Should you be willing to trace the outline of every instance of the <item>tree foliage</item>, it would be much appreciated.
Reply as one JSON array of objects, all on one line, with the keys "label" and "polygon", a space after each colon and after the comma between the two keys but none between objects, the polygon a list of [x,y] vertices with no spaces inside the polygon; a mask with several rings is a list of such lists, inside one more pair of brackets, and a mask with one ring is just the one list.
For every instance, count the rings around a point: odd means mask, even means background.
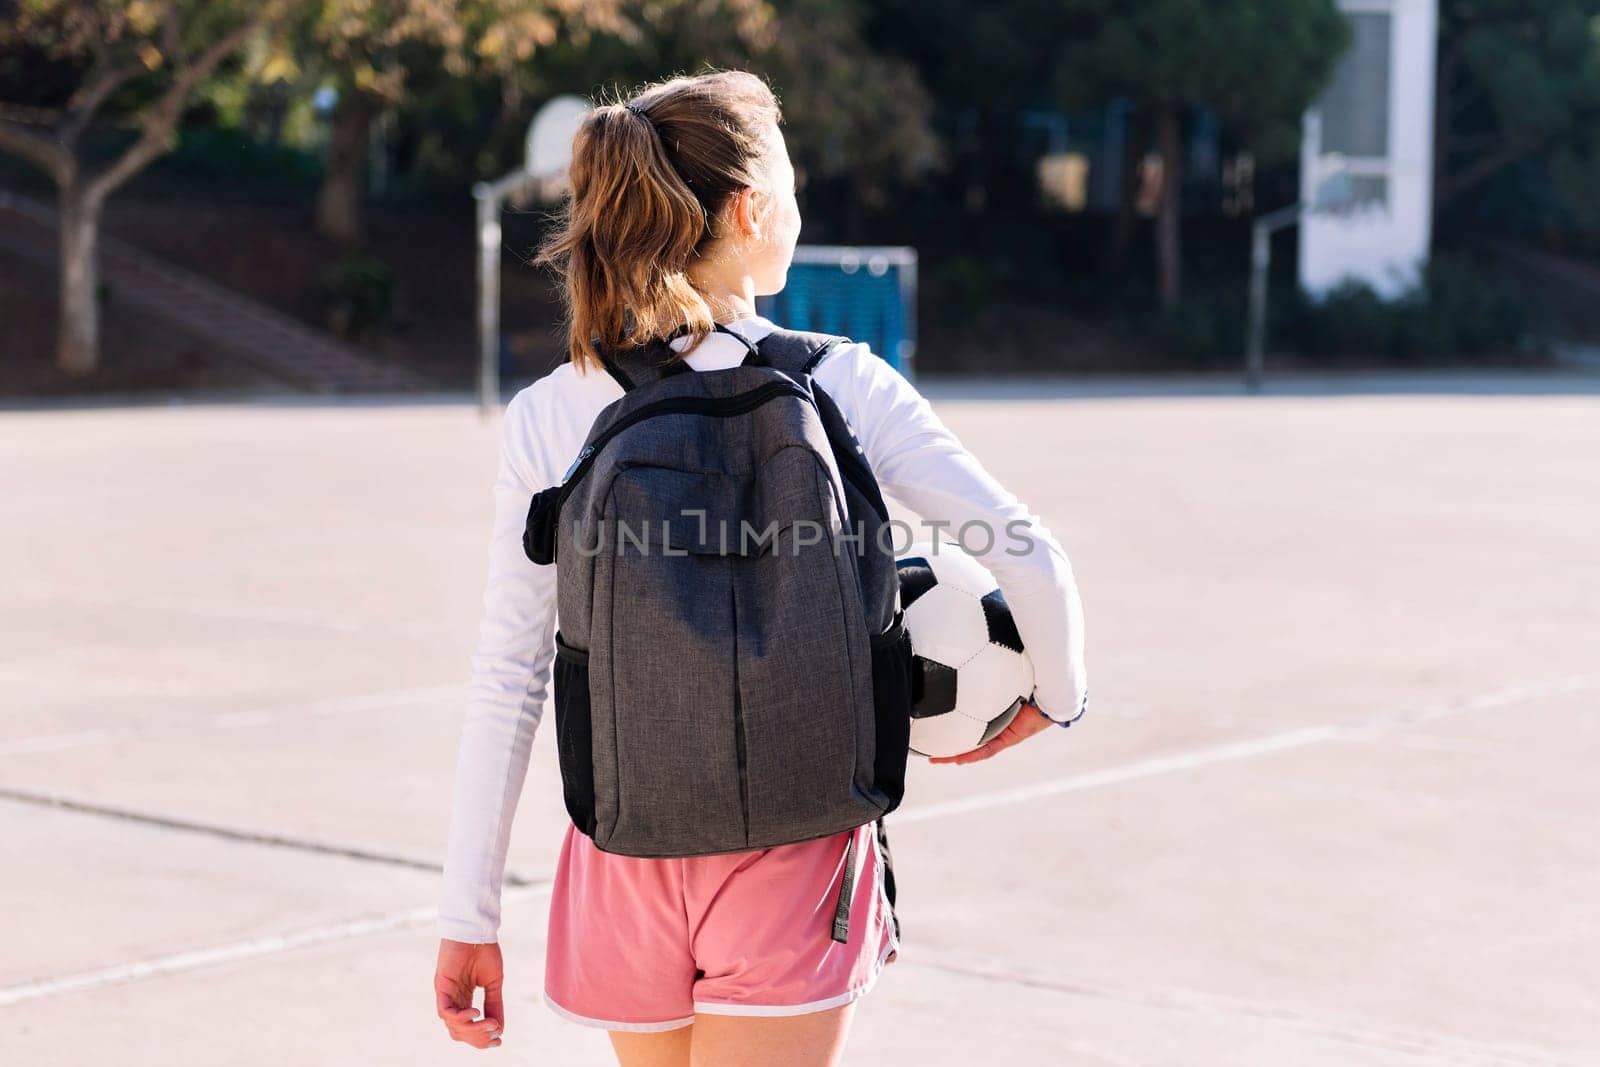
[{"label": "tree foliage", "polygon": [[884,203],[896,185],[941,163],[941,148],[932,128],[933,101],[914,65],[872,47],[862,25],[870,5],[860,0],[622,0],[620,15],[628,30],[596,34],[591,42],[532,66],[528,82],[533,95],[639,85],[675,72],[690,73],[710,67],[745,68],[768,79],[783,106],[785,138],[803,179],[836,179],[850,186],[852,206],[871,207]]},{"label": "tree foliage", "polygon": [[1441,0],[1435,164],[1435,210],[1450,210],[1461,198],[1525,159],[1541,155],[1563,196],[1592,220],[1600,217],[1600,1],[1600,0]]},{"label": "tree foliage", "polygon": [[[876,47],[912,62],[943,107],[973,122],[966,164],[978,193],[989,180],[991,161],[1004,142],[991,136],[992,120],[1028,108],[1090,109],[1120,98],[1133,103],[1125,173],[1135,174],[1147,138],[1153,138],[1164,161],[1157,247],[1162,301],[1172,307],[1180,296],[1179,186],[1183,120],[1200,106],[1222,116],[1231,137],[1267,158],[1286,158],[1298,143],[1300,115],[1324,85],[1348,39],[1348,25],[1333,0],[1148,0],[1134,5],[1110,0],[1002,0],[976,5],[956,0],[879,0],[868,34]],[[1131,225],[1134,182],[1126,182],[1112,259],[1118,259]]]},{"label": "tree foliage", "polygon": [[1333,0],[1229,0],[1221,3],[1192,0],[1150,0],[1133,6],[1108,0],[1062,0],[1071,27],[1056,54],[1055,83],[1062,99],[1070,103],[1097,103],[1119,95],[1141,103],[1204,106],[1218,113],[1238,138],[1263,156],[1286,156],[1298,145],[1300,116],[1330,78],[1336,60],[1349,43],[1349,27]]},{"label": "tree foliage", "polygon": [[339,94],[332,122],[326,172],[316,211],[317,228],[327,236],[351,245],[360,242],[364,231],[364,183],[372,124],[379,114],[404,102],[414,70],[438,67],[455,79],[480,76],[513,84],[519,70],[560,40],[580,41],[594,31],[628,32],[617,0],[297,0],[283,31],[268,51],[255,57],[251,71],[261,82],[312,81],[330,84]]},{"label": "tree foliage", "polygon": [[[80,375],[92,372],[99,363],[97,244],[101,211],[107,196],[175,145],[179,122],[201,85],[254,36],[283,18],[289,0],[264,0],[255,3],[208,0],[20,0],[12,18],[0,23],[0,50],[35,52],[72,71],[60,85],[63,100],[43,100],[43,105],[0,113],[0,148],[46,172],[57,185],[61,255],[57,363],[66,372]],[[121,109],[137,126],[138,136],[106,162],[92,161],[84,152],[85,133],[114,97],[122,100]]]},{"label": "tree foliage", "polygon": [[1154,131],[1163,164],[1156,237],[1160,301],[1170,311],[1181,300],[1181,122],[1187,110],[1204,105],[1221,116],[1236,138],[1267,158],[1288,156],[1298,143],[1300,117],[1330,77],[1338,55],[1349,45],[1349,26],[1333,0],[1231,0],[1221,3],[1192,0],[1151,0],[1129,7],[1110,0],[1064,0],[1063,11],[1071,26],[1056,56],[1055,85],[1062,100],[1071,103],[1095,103],[1111,97],[1127,97]]},{"label": "tree foliage", "polygon": [[[86,195],[97,202],[172,145],[178,121],[197,88],[255,32],[283,16],[287,0],[230,3],[201,0],[90,0],[20,0],[11,19],[0,21],[0,49],[33,52],[60,61],[74,72],[62,89],[65,100],[41,101],[42,107],[8,109],[0,118],[0,147],[38,166],[60,184],[82,180]],[[93,174],[84,173],[78,152],[83,136],[110,101],[119,95],[127,98],[126,110],[140,129],[141,137],[108,165]]]},{"label": "tree foliage", "polygon": [[882,207],[893,188],[945,163],[943,148],[932,130],[932,99],[913,65],[873,51],[863,35],[861,3],[856,0],[782,0],[777,4],[778,30],[755,59],[777,87],[785,116],[786,137],[810,175],[847,179],[853,195],[861,206]]}]

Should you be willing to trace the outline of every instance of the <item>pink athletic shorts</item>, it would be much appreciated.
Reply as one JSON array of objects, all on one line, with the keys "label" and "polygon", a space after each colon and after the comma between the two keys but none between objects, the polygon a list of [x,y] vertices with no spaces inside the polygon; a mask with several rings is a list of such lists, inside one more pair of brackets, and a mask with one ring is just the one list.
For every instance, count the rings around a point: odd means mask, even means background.
[{"label": "pink athletic shorts", "polygon": [[[573,1022],[612,1030],[663,1031],[690,1025],[696,1013],[773,1016],[800,1014],[839,1006],[869,992],[898,943],[884,881],[884,863],[873,822],[823,838],[756,850],[687,858],[638,858],[603,852],[569,820],[552,888],[544,997],[554,1011]],[[856,835],[856,863],[847,943],[831,939],[832,921],[844,872],[845,845]]]}]

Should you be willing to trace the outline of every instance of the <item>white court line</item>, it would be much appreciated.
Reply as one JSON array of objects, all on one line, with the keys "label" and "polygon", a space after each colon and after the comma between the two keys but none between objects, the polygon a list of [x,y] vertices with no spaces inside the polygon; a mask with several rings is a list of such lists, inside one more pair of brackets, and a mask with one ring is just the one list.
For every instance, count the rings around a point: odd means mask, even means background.
[{"label": "white court line", "polygon": [[200,725],[228,728],[268,725],[292,719],[322,717],[393,708],[442,700],[464,700],[468,683],[393,691],[384,691],[274,707],[212,713],[196,722],[184,722],[145,728],[95,729],[18,739],[0,744],[0,756],[27,754],[105,744],[176,733],[190,733]]},{"label": "white court line", "polygon": [[[0,990],[0,1007],[34,999],[178,973],[234,961],[269,956],[299,948],[372,935],[434,922],[438,914],[436,906],[426,906],[374,917],[241,941],[7,987]],[[551,885],[547,882],[538,885],[508,889],[502,892],[502,901],[518,900],[549,892]]]},{"label": "white court line", "polygon": [[[1248,740],[1208,747],[1036,785],[984,794],[896,813],[895,825],[921,821],[1224,762],[1304,746],[1321,741],[1371,736],[1396,727],[1435,720],[1475,710],[1505,706],[1550,695],[1594,689],[1600,675],[1574,675],[1540,682],[1504,687],[1467,700],[1434,704],[1374,716],[1350,723],[1308,727]],[[31,998],[185,971],[237,959],[261,957],[312,944],[348,939],[432,921],[437,907],[421,907],[374,918],[257,939],[0,989],[0,1007]],[[502,901],[530,897],[550,890],[549,883],[503,890]]]},{"label": "white court line", "polygon": [[1275,734],[1176,753],[1060,779],[894,811],[892,824],[897,826],[976,811],[1217,764],[1331,740],[1370,738],[1403,726],[1432,721],[1477,710],[1507,706],[1561,693],[1595,689],[1600,676],[1585,674],[1503,687],[1466,700],[1433,704],[1377,715],[1353,722],[1304,727]]}]

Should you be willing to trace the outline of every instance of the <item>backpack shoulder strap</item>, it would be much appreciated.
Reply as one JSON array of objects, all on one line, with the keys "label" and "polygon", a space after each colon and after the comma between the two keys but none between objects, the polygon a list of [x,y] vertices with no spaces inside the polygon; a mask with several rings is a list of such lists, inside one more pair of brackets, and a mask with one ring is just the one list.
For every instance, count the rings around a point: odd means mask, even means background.
[{"label": "backpack shoulder strap", "polygon": [[[689,371],[689,365],[671,349],[669,341],[690,332],[685,328],[680,328],[667,337],[653,339],[635,348],[624,351],[611,351],[602,346],[596,338],[591,343],[604,367],[626,392],[644,384]],[[764,344],[753,343],[741,334],[720,323],[713,323],[713,331],[729,334],[746,347],[747,355],[744,362],[748,365],[773,365],[767,355]],[[783,345],[786,366],[779,368],[798,377],[789,367],[789,345]],[[823,339],[830,335],[796,335]]]},{"label": "backpack shoulder strap", "polygon": [[767,364],[799,380],[810,376],[815,367],[828,352],[839,344],[851,341],[848,336],[779,328],[770,332],[756,344],[760,356]]},{"label": "backpack shoulder strap", "polygon": [[758,343],[761,354],[770,365],[793,377],[809,390],[819,414],[831,448],[843,474],[852,481],[871,506],[881,515],[887,515],[887,508],[875,476],[863,450],[838,405],[828,393],[809,379],[817,364],[836,346],[852,341],[848,336],[780,328],[771,332]]},{"label": "backpack shoulder strap", "polygon": [[[839,344],[850,341],[848,336],[778,328],[753,344],[741,334],[719,323],[714,328],[735,337],[749,349],[745,364],[771,366],[804,383],[825,354]],[[680,330],[667,338],[658,338],[626,351],[610,351],[594,337],[590,343],[606,370],[627,393],[640,385],[690,370],[689,366],[670,349],[669,341],[688,331]]]},{"label": "backpack shoulder strap", "polygon": [[608,349],[598,338],[591,338],[591,345],[604,368],[622,388],[625,393],[631,391],[639,385],[677,373],[687,372],[690,368],[672,351],[666,339],[658,338],[626,351]]}]

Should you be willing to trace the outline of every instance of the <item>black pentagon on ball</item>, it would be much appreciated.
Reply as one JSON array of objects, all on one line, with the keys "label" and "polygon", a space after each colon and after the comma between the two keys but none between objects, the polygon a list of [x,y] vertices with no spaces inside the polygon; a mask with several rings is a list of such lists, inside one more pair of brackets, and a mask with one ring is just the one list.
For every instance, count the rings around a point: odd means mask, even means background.
[{"label": "black pentagon on ball", "polygon": [[980,738],[979,745],[986,744],[1006,728],[1019,710],[1024,698],[1019,697],[1003,713],[991,721]]},{"label": "black pentagon on ball", "polygon": [[1024,648],[1012,614],[1000,591],[995,590],[980,598],[988,630],[989,641],[1017,653],[1023,652]]},{"label": "black pentagon on ball", "polygon": [[923,557],[908,557],[898,560],[896,564],[900,582],[900,596],[902,609],[907,608],[925,593],[939,583],[927,559]]},{"label": "black pentagon on ball", "polygon": [[911,712],[911,718],[926,718],[954,712],[956,706],[957,686],[957,674],[956,669],[921,656],[913,656],[913,704]]}]

